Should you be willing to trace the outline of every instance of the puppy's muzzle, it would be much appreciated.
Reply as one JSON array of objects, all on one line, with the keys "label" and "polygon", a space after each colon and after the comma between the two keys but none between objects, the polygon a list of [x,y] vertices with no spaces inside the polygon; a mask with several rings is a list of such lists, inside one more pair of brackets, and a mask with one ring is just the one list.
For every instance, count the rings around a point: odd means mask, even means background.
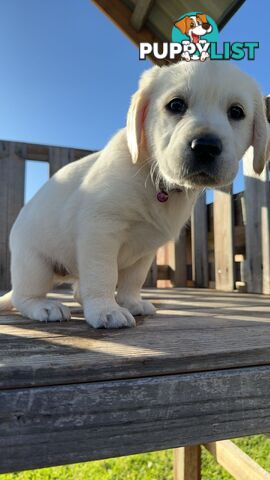
[{"label": "puppy's muzzle", "polygon": [[205,30],[208,30],[210,28],[210,24],[208,23],[203,23],[202,26]]},{"label": "puppy's muzzle", "polygon": [[194,157],[199,160],[210,160],[215,158],[222,153],[222,144],[221,140],[217,137],[212,135],[205,135],[205,136],[193,139],[190,144],[190,147]]}]

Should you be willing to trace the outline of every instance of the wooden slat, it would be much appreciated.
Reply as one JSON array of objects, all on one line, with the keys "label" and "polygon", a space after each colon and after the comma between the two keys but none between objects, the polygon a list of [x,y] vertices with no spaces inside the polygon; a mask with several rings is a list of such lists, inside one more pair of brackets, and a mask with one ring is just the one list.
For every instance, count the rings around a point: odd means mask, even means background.
[{"label": "wooden slat", "polygon": [[174,277],[175,271],[174,273],[175,259],[175,245],[173,241],[167,243],[158,249],[157,254],[157,267],[158,265],[157,276],[158,280],[157,284],[158,288],[167,288],[173,286]]},{"label": "wooden slat", "polygon": [[156,256],[151,266],[144,284],[144,287],[147,288],[151,287],[155,287],[157,286],[158,274],[158,269],[157,267]]},{"label": "wooden slat", "polygon": [[[184,0],[186,1],[174,0],[167,1],[161,0],[156,0],[148,16],[148,23],[147,25],[149,30],[159,34],[163,41],[171,41],[171,34],[172,26],[179,17],[189,11],[205,11],[205,0]],[[237,0],[233,1],[229,0],[219,0],[218,2],[215,0],[207,0],[207,14],[210,15],[217,23],[220,30],[233,15],[244,1],[245,0]],[[129,0],[127,4],[136,4],[138,0]]]},{"label": "wooden slat", "polygon": [[[266,294],[270,294],[270,215],[269,211],[270,205],[269,182],[268,180],[265,192],[265,199],[267,203],[262,207],[262,261],[263,265],[262,276],[262,292],[260,293]],[[269,169],[267,166],[267,177],[268,175]]]},{"label": "wooden slat", "polygon": [[15,146],[17,154],[26,160],[33,160],[49,162],[49,147],[45,145],[39,145],[23,143],[19,143]]},{"label": "wooden slat", "polygon": [[[162,277],[157,279],[159,280],[158,285],[160,288],[169,287],[173,285],[175,287],[187,287],[187,269],[186,246],[187,239],[186,238],[186,230],[187,229],[183,228],[179,236],[178,240],[174,241],[170,241],[165,245],[158,250],[157,259],[158,265],[163,267],[162,272]],[[167,274],[166,280],[164,277],[165,271]]]},{"label": "wooden slat", "polygon": [[187,272],[186,249],[186,231],[184,226],[181,232],[179,238],[175,242],[172,254],[172,263],[170,263],[170,267],[172,268],[174,272],[173,285],[176,287],[185,287],[187,284]]},{"label": "wooden slat", "polygon": [[53,147],[49,147],[49,154],[50,172],[50,176],[51,176],[64,166],[73,161],[74,159],[74,155],[72,150],[67,148]]},{"label": "wooden slat", "polygon": [[131,23],[134,28],[136,31],[140,31],[146,21],[148,15],[154,3],[154,0],[137,0],[134,11],[133,12],[131,18]]},{"label": "wooden slat", "polygon": [[[0,388],[14,388],[107,380],[111,378],[120,379],[156,375],[206,371],[219,368],[229,368],[270,363],[270,304],[268,296],[260,297],[235,293],[223,294],[204,289],[174,289],[164,290],[144,291],[144,297],[154,302],[159,311],[156,316],[143,318],[137,316],[137,327],[133,329],[111,330],[92,330],[86,323],[81,314],[74,312],[71,321],[66,323],[46,324],[24,319],[17,315],[0,314]],[[72,301],[72,297],[61,293],[55,296],[59,300]]]},{"label": "wooden slat", "polygon": [[246,228],[246,261],[245,270],[248,292],[270,294],[270,222],[269,217],[270,195],[269,190],[268,167],[266,167],[260,176],[255,174],[252,167],[253,155],[253,147],[251,147],[244,156],[243,165],[245,184],[245,190]]},{"label": "wooden slat", "polygon": [[270,480],[270,474],[267,472],[231,441],[227,440],[216,442],[203,445],[210,452],[218,463],[228,472],[232,475],[235,480]]},{"label": "wooden slat", "polygon": [[214,242],[215,264],[215,279],[216,289],[226,291],[230,291],[234,289],[235,274],[234,271],[234,255],[233,232],[233,215],[231,190],[229,191],[215,191],[214,196]]},{"label": "wooden slat", "polygon": [[[0,143],[0,159],[6,157],[6,153],[9,149],[9,145],[12,144],[16,155],[21,158],[25,160],[33,160],[49,162],[49,154],[50,150],[55,148],[60,150],[62,149],[66,149],[66,147],[53,146],[34,144],[19,142],[11,142],[3,140]],[[90,150],[73,148],[67,148],[70,152],[71,157],[75,160],[82,158],[95,151]]]},{"label": "wooden slat", "polygon": [[181,447],[174,450],[174,480],[201,480],[201,448],[198,444],[194,446]]},{"label": "wooden slat", "polygon": [[192,214],[191,221],[192,256],[192,279],[196,287],[208,287],[209,280],[208,275],[208,239],[207,216],[206,194],[202,194],[198,199]]},{"label": "wooden slat", "polygon": [[[51,387],[20,389],[0,392],[0,472],[4,472],[77,462],[195,444],[201,444],[223,439],[264,432],[270,429],[270,405],[265,399],[269,398],[270,392],[269,378],[270,374],[270,367],[261,366],[252,368],[226,370],[217,372],[213,371],[197,374],[158,376],[154,378],[146,378]],[[109,359],[106,367],[110,369]]]},{"label": "wooden slat", "polygon": [[[131,23],[132,11],[120,0],[92,0],[94,4],[96,4],[113,22],[125,34],[138,46],[140,42],[147,42],[151,43],[158,42],[162,42],[162,39],[148,29],[143,27],[137,32],[133,27]],[[148,56],[153,62],[161,65],[167,62],[163,60],[157,60],[154,56],[150,55]]]},{"label": "wooden slat", "polygon": [[15,144],[12,142],[1,142],[0,150],[2,154],[0,160],[0,238],[0,289],[10,289],[10,264],[9,241],[9,234],[12,226],[19,212],[23,205],[24,199],[24,188],[25,168],[24,161],[15,154]]},{"label": "wooden slat", "polygon": [[[158,265],[157,267],[158,277],[159,281],[173,281],[174,277],[174,272],[169,265]],[[159,287],[162,288],[164,287]]]}]

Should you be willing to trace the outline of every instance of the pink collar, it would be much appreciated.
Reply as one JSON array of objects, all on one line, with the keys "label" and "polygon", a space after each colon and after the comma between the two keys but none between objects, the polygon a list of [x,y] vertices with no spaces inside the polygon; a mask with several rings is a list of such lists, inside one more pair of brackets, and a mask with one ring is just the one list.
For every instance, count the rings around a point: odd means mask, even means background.
[{"label": "pink collar", "polygon": [[159,191],[157,192],[156,197],[159,202],[163,203],[167,201],[169,197],[169,192],[181,192],[184,190],[181,188],[173,188],[168,191],[165,188],[164,184],[161,179],[159,186]]}]

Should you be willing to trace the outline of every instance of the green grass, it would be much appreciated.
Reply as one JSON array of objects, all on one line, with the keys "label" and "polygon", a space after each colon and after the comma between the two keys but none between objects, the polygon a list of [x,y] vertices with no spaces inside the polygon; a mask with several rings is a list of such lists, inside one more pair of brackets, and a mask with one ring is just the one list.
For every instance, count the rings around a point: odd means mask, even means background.
[{"label": "green grass", "polygon": [[[165,451],[142,454],[119,458],[85,463],[67,466],[55,467],[12,474],[6,474],[0,475],[0,480],[104,480],[173,480],[172,461],[172,450]],[[270,441],[266,439],[262,434],[257,436],[247,437],[235,440],[235,443],[244,451],[260,464],[266,470],[270,471]],[[230,480],[233,478],[217,465],[209,453],[203,448],[202,461],[202,480]]]}]

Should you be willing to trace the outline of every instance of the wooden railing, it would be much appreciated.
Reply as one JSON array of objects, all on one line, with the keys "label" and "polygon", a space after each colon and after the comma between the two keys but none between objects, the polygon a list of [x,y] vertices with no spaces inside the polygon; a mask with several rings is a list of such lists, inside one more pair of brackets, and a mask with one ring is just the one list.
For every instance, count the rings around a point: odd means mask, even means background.
[{"label": "wooden railing", "polygon": [[17,142],[0,141],[0,290],[7,290],[10,286],[10,257],[8,244],[9,234],[11,228],[18,214],[24,203],[25,175],[25,160],[32,160],[48,162],[50,167],[50,176],[60,168],[70,162],[80,158],[91,152],[85,150],[70,148],[55,147],[43,145],[29,144]]},{"label": "wooden railing", "polygon": [[[270,203],[269,186],[269,172],[267,166],[259,178],[252,170],[252,152],[250,148],[243,161],[244,167],[245,191],[234,195],[230,189],[214,192],[214,203],[206,205],[206,195],[202,194],[197,203],[190,221],[183,230],[177,242],[170,242],[159,250],[150,271],[145,285],[164,287],[172,286],[189,287],[206,287],[226,291],[237,289],[249,292],[270,294],[270,228],[269,207]],[[56,147],[15,142],[0,141],[0,290],[8,289],[10,285],[8,237],[11,227],[24,203],[24,184],[25,160],[35,160],[49,162],[51,175],[66,164],[87,155],[90,151],[79,149]]]}]

